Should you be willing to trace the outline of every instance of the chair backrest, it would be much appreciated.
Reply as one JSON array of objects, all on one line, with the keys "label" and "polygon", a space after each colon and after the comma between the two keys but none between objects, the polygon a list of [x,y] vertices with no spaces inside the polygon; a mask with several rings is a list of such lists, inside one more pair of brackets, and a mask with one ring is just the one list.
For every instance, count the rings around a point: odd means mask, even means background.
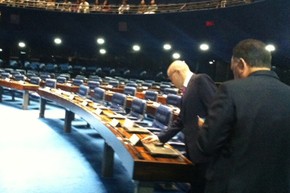
[{"label": "chair backrest", "polygon": [[83,84],[84,82],[84,80],[82,79],[73,79],[72,84],[72,85],[77,86],[79,86]]},{"label": "chair backrest", "polygon": [[13,76],[8,72],[2,72],[1,74],[1,78],[5,79],[6,78],[11,78]]},{"label": "chair backrest", "polygon": [[163,92],[163,93],[167,95],[170,94],[178,94],[178,89],[176,88],[165,88]]},{"label": "chair backrest", "polygon": [[39,85],[41,80],[40,77],[36,76],[31,76],[30,79],[30,83],[32,84]]},{"label": "chair backrest", "polygon": [[168,84],[160,84],[160,90],[163,94],[164,93],[165,88],[169,88],[172,87]]},{"label": "chair backrest", "polygon": [[57,83],[62,83],[62,84],[67,82],[67,78],[62,76],[58,76],[56,80],[57,80]]},{"label": "chair backrest", "polygon": [[87,97],[89,94],[90,88],[88,86],[84,85],[80,85],[79,87],[78,94],[82,97]]},{"label": "chair backrest", "polygon": [[105,99],[105,90],[99,87],[95,87],[94,90],[94,94],[92,95],[92,99],[96,102],[102,103],[100,102],[103,102]]},{"label": "chair backrest", "polygon": [[133,87],[137,88],[138,86],[139,85],[135,82],[128,82],[126,85],[126,86]]},{"label": "chair backrest", "polygon": [[126,95],[122,93],[114,93],[112,97],[111,104],[112,108],[120,108],[125,109],[126,101]]},{"label": "chair backrest", "polygon": [[156,111],[152,125],[154,127],[156,127],[162,129],[166,129],[168,127],[172,120],[172,116],[173,114],[171,108],[167,107],[169,106],[163,105],[162,104],[157,107]]},{"label": "chair backrest", "polygon": [[131,116],[136,118],[140,120],[142,120],[144,117],[146,110],[146,101],[138,98],[135,98],[132,100],[131,109],[128,115],[129,116]]},{"label": "chair backrest", "polygon": [[93,81],[91,80],[87,82],[88,85],[91,90],[92,90],[96,87],[99,87],[100,86],[100,82],[96,81]]},{"label": "chair backrest", "polygon": [[136,87],[126,86],[125,85],[124,92],[125,95],[134,96],[136,95],[137,89]]},{"label": "chair backrest", "polygon": [[45,87],[54,88],[56,88],[56,79],[47,78],[45,81]]},{"label": "chair backrest", "polygon": [[119,81],[115,80],[111,80],[107,82],[109,83],[108,84],[112,86],[113,87],[118,87],[119,85]]},{"label": "chair backrest", "polygon": [[14,77],[15,80],[18,81],[24,81],[26,77],[22,74],[16,74]]},{"label": "chair backrest", "polygon": [[166,99],[166,103],[169,105],[174,105],[172,106],[179,107],[180,109],[181,101],[181,96],[176,94],[168,94]]},{"label": "chair backrest", "polygon": [[46,79],[50,79],[51,77],[51,75],[47,74],[41,74],[40,76],[41,80],[46,81]]},{"label": "chair backrest", "polygon": [[158,97],[158,92],[153,90],[148,90],[146,91],[145,92],[145,99],[148,100],[153,101],[157,101]]}]

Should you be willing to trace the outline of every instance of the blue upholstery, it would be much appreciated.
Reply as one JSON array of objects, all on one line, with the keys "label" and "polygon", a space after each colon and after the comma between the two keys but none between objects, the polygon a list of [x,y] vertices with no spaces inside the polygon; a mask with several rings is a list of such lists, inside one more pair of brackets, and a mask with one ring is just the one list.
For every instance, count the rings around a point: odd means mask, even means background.
[{"label": "blue upholstery", "polygon": [[107,83],[113,87],[119,87],[119,81],[115,80],[111,80]]},{"label": "blue upholstery", "polygon": [[2,72],[1,74],[1,78],[5,79],[6,78],[10,78],[12,75],[8,72]]},{"label": "blue upholstery", "polygon": [[181,102],[181,96],[176,94],[168,94],[166,99],[166,103],[169,105],[172,105],[176,107],[180,108]]},{"label": "blue upholstery", "polygon": [[112,97],[111,104],[111,109],[115,111],[117,111],[121,113],[124,113],[125,111],[126,99],[126,95],[122,93],[114,93]]},{"label": "blue upholstery", "polygon": [[50,79],[52,77],[48,74],[41,74],[40,76],[41,80],[46,81],[46,79]]},{"label": "blue upholstery", "polygon": [[89,80],[91,81],[87,81],[89,82],[87,83],[89,88],[92,90],[96,87],[99,87],[100,86],[100,82],[96,81],[95,81]]},{"label": "blue upholstery", "polygon": [[56,88],[56,79],[47,78],[45,81],[45,87],[54,88]]},{"label": "blue upholstery", "polygon": [[138,86],[138,84],[134,82],[128,82],[126,85],[126,86],[133,87],[137,88]]},{"label": "blue upholstery", "polygon": [[61,84],[66,83],[67,79],[66,77],[60,76],[58,77],[57,78],[57,83],[63,83]]},{"label": "blue upholstery", "polygon": [[158,92],[153,90],[148,90],[146,91],[145,92],[145,99],[148,100],[153,101],[157,101],[158,97]]},{"label": "blue upholstery", "polygon": [[78,92],[78,94],[82,97],[87,97],[89,94],[90,88],[89,87],[84,85],[80,85]]},{"label": "blue upholstery", "polygon": [[146,101],[138,98],[134,98],[132,101],[131,108],[130,112],[128,114],[128,118],[131,119],[143,120],[146,110]]},{"label": "blue upholstery", "polygon": [[163,105],[161,104],[156,110],[156,111],[152,125],[155,131],[157,129],[162,130],[167,129],[172,120],[173,112],[172,114],[172,109],[165,105]]},{"label": "blue upholstery", "polygon": [[136,95],[137,89],[136,87],[126,86],[125,85],[124,92],[125,95],[134,96]]},{"label": "blue upholstery", "polygon": [[167,84],[160,84],[160,90],[163,94],[165,89],[166,88],[170,88],[171,86]]},{"label": "blue upholstery", "polygon": [[40,77],[36,76],[31,76],[30,79],[30,83],[32,84],[39,85],[41,80]]},{"label": "blue upholstery", "polygon": [[165,94],[178,94],[178,89],[176,88],[165,88],[163,92]]},{"label": "blue upholstery", "polygon": [[94,90],[94,94],[92,96],[93,101],[101,103],[105,100],[105,90],[99,87],[95,87]]},{"label": "blue upholstery", "polygon": [[24,81],[26,77],[25,76],[21,74],[18,74],[14,76],[14,79],[17,81]]},{"label": "blue upholstery", "polygon": [[82,79],[73,79],[72,84],[72,85],[77,86],[79,86],[83,84],[84,82],[84,80]]}]

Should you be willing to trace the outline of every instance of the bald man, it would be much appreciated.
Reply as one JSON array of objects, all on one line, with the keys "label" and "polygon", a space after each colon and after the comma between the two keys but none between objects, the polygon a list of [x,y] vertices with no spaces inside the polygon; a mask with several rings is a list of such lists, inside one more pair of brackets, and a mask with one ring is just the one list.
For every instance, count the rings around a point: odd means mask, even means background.
[{"label": "bald man", "polygon": [[171,63],[167,71],[168,77],[177,88],[184,90],[180,109],[180,113],[178,117],[168,128],[169,129],[163,131],[159,134],[150,136],[144,139],[143,142],[151,143],[158,141],[164,143],[171,139],[174,136],[181,131],[185,137],[185,141],[187,157],[196,165],[195,173],[191,184],[192,188],[192,192],[199,193],[204,193],[205,180],[204,175],[207,164],[209,158],[201,155],[197,153],[198,151],[195,144],[196,143],[198,128],[198,116],[203,117],[207,117],[207,111],[209,106],[212,101],[216,91],[216,87],[214,82],[208,75],[204,74],[196,74],[192,72],[187,64],[183,61],[178,60]]}]

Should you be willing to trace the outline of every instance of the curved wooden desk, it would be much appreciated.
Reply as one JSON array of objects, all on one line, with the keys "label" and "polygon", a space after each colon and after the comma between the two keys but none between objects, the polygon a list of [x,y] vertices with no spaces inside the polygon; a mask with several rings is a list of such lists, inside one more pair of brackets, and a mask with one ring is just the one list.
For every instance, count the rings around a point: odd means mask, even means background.
[{"label": "curved wooden desk", "polygon": [[[41,88],[37,91],[41,97],[40,113],[40,117],[44,117],[46,100],[53,101],[66,108],[64,128],[65,132],[71,132],[71,122],[76,114],[81,117],[91,125],[102,137],[105,141],[104,150],[104,154],[102,166],[102,176],[112,176],[114,159],[114,152],[118,155],[123,165],[126,169],[131,178],[137,182],[137,184],[135,192],[141,193],[142,192],[148,192],[148,188],[153,193],[153,183],[156,181],[171,181],[188,182],[190,181],[193,168],[193,164],[181,154],[177,158],[169,157],[154,157],[146,151],[142,145],[136,145],[134,146],[130,144],[128,139],[132,136],[132,133],[127,132],[121,127],[114,127],[109,123],[113,120],[104,115],[99,115],[94,107],[92,102],[87,103],[78,97],[72,97],[60,90],[55,89],[51,90]],[[135,134],[141,139],[149,134]]]},{"label": "curved wooden desk", "polygon": [[2,102],[3,87],[11,88],[12,89],[24,91],[23,94],[23,100],[22,107],[25,111],[26,110],[28,109],[29,97],[29,91],[34,91],[38,90],[39,86],[37,85],[32,84],[27,82],[20,81],[8,80],[0,79],[0,102]]}]

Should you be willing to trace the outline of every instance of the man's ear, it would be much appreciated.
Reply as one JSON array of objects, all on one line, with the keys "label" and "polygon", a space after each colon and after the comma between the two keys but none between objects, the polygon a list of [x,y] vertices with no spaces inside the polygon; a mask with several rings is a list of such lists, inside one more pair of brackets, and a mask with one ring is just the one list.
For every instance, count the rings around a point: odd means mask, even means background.
[{"label": "man's ear", "polygon": [[238,68],[240,76],[243,78],[247,77],[249,75],[250,71],[249,65],[247,64],[243,58],[239,58]]}]

